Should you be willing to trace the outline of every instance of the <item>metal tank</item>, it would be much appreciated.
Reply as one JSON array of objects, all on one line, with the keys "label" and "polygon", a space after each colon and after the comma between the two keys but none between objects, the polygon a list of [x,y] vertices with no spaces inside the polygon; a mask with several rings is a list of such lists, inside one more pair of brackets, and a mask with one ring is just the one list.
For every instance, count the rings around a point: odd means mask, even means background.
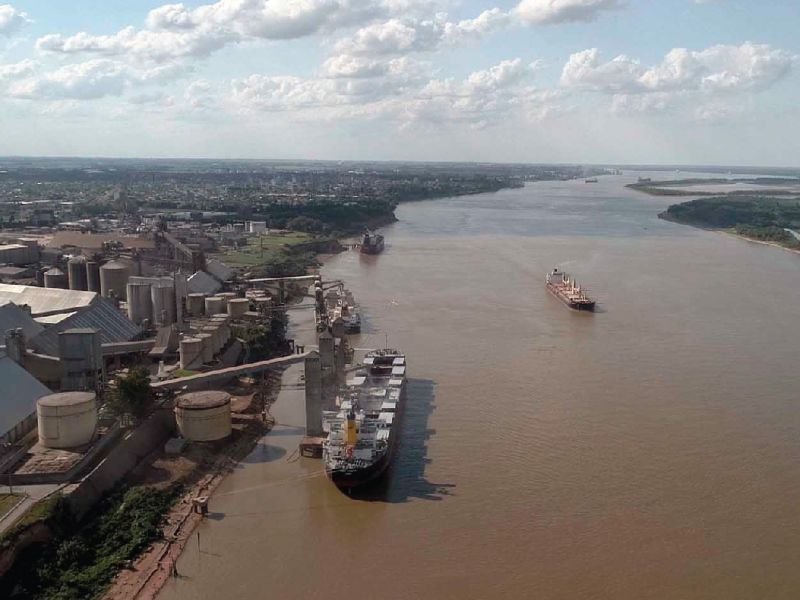
[{"label": "metal tank", "polygon": [[213,335],[200,332],[202,333],[197,333],[192,336],[201,341],[202,345],[202,351],[201,351],[203,363],[209,363],[213,361],[214,354],[213,351]]},{"label": "metal tank", "polygon": [[199,317],[204,314],[205,304],[205,294],[201,293],[190,293],[187,297],[187,307],[190,317]]},{"label": "metal tank", "polygon": [[153,304],[151,296],[151,285],[148,283],[135,282],[127,284],[127,300],[128,316],[131,321],[137,324],[141,324],[146,319],[152,320],[153,316]]},{"label": "metal tank", "polygon": [[63,271],[56,267],[54,267],[44,273],[44,284],[45,288],[51,288],[68,289],[68,280],[67,276]]},{"label": "metal tank", "polygon": [[249,309],[250,303],[248,299],[244,298],[235,298],[228,301],[227,308],[228,314],[232,319],[241,319]]},{"label": "metal tank", "polygon": [[88,291],[99,293],[101,292],[100,273],[100,268],[97,262],[93,261],[87,261],[85,265],[86,266],[87,286]]},{"label": "metal tank", "polygon": [[159,326],[165,326],[176,322],[176,313],[175,290],[173,286],[156,285],[151,286],[151,293],[153,317],[154,322]]},{"label": "metal tank", "polygon": [[87,259],[82,256],[75,256],[68,261],[67,266],[69,285],[69,289],[76,290],[81,290],[83,291],[88,290],[87,267],[86,269]]},{"label": "metal tank", "polygon": [[201,367],[203,363],[203,340],[195,337],[189,337],[181,339],[179,348],[180,364],[180,368],[185,370],[194,369]]},{"label": "metal tank", "polygon": [[117,260],[113,260],[100,267],[100,277],[101,295],[106,298],[111,296],[112,292],[117,299],[126,300],[126,287],[130,274],[130,270],[127,265]]},{"label": "metal tank", "polygon": [[84,445],[91,441],[95,433],[97,422],[97,406],[95,392],[63,392],[42,397],[37,402],[37,415],[39,443],[48,448],[72,448]]},{"label": "metal tank", "polygon": [[214,296],[205,298],[205,314],[210,315],[222,312],[224,310],[223,299],[219,297]]},{"label": "metal tank", "polygon": [[185,393],[177,398],[175,411],[176,421],[180,434],[187,440],[198,442],[214,441],[226,438],[231,434],[231,396],[223,391],[201,391],[199,392]]}]

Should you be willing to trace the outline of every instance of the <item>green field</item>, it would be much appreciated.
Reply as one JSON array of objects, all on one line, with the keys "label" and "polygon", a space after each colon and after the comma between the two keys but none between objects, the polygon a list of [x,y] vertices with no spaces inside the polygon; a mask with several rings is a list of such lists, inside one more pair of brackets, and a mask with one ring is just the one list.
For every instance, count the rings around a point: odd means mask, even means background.
[{"label": "green field", "polygon": [[9,511],[16,506],[18,502],[22,499],[23,495],[3,493],[0,496],[0,518],[4,515]]},{"label": "green field", "polygon": [[232,249],[217,255],[218,258],[231,267],[247,268],[261,266],[273,262],[288,249],[293,246],[309,242],[314,239],[312,235],[301,232],[288,232],[284,233],[275,233],[248,238],[248,245],[234,250]]}]

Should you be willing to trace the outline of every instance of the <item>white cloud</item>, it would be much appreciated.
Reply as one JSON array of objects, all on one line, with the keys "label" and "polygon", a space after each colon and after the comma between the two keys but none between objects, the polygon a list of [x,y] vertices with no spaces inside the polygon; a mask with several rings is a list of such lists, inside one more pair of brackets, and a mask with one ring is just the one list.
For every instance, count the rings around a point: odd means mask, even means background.
[{"label": "white cloud", "polygon": [[515,12],[523,22],[536,25],[553,24],[569,22],[587,22],[595,20],[602,12],[620,8],[625,4],[620,0],[522,0],[518,5]]},{"label": "white cloud", "polygon": [[572,54],[562,70],[561,83],[564,87],[594,90],[609,93],[628,93],[704,91],[709,93],[743,91],[766,89],[788,74],[797,58],[785,51],[766,45],[747,42],[739,46],[716,45],[701,51],[691,51],[681,48],[672,49],[660,64],[647,68],[638,61],[622,55],[607,62],[601,62],[599,51],[595,48]]},{"label": "white cloud", "polygon": [[507,27],[511,21],[510,16],[497,7],[483,12],[475,18],[452,22],[447,21],[445,14],[439,13],[432,19],[391,19],[381,22],[373,23],[361,28],[350,36],[338,41],[335,46],[335,51],[342,54],[359,55],[384,55],[431,51],[445,44],[456,44],[472,39],[479,39],[491,33]]},{"label": "white cloud", "polygon": [[388,0],[220,0],[192,9],[182,4],[166,4],[150,11],[145,20],[145,28],[127,27],[111,35],[93,35],[82,31],[70,36],[52,34],[37,39],[37,48],[43,51],[57,53],[94,53],[108,56],[127,55],[154,61],[165,61],[186,56],[203,57],[229,44],[255,39],[274,40],[295,39],[338,28],[361,24],[378,17],[385,17],[397,11],[407,11],[412,15],[420,6],[428,6],[429,2]]},{"label": "white cloud", "polygon": [[30,59],[26,59],[16,63],[6,64],[0,64],[0,84],[9,81],[27,76],[33,73],[38,63]]},{"label": "white cloud", "polygon": [[25,25],[31,22],[26,13],[18,10],[13,6],[9,4],[2,4],[0,7],[0,35],[9,35],[16,32]]},{"label": "white cloud", "polygon": [[167,83],[190,72],[190,68],[179,65],[160,66],[148,69],[135,69],[123,62],[107,59],[95,59],[84,62],[66,65],[49,72],[25,78],[11,85],[8,93],[13,97],[29,99],[59,99],[92,100],[108,96],[120,96],[132,85]]}]

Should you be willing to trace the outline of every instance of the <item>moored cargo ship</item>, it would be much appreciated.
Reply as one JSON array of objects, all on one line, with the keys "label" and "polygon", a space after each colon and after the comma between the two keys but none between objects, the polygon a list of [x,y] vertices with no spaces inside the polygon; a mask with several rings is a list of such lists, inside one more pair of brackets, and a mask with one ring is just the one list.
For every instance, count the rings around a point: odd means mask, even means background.
[{"label": "moored cargo ship", "polygon": [[361,332],[361,319],[359,307],[356,303],[350,290],[344,288],[343,283],[326,293],[326,309],[328,316],[329,322],[332,323],[338,319],[342,319],[346,333],[351,334],[356,334]]},{"label": "moored cargo ship", "polygon": [[391,463],[398,440],[401,417],[404,411],[406,379],[406,360],[404,354],[396,350],[386,349],[367,352],[362,362],[362,366],[348,382],[337,400],[338,410],[323,412],[323,428],[328,434],[323,443],[323,458],[327,475],[339,488],[348,490],[362,486],[378,479]]},{"label": "moored cargo ship", "polygon": [[363,234],[360,248],[360,252],[364,254],[378,254],[384,250],[384,236],[380,234],[374,233],[368,231]]},{"label": "moored cargo ship", "polygon": [[570,308],[574,310],[594,312],[596,305],[596,301],[588,296],[578,283],[567,274],[556,269],[546,276],[546,289]]}]

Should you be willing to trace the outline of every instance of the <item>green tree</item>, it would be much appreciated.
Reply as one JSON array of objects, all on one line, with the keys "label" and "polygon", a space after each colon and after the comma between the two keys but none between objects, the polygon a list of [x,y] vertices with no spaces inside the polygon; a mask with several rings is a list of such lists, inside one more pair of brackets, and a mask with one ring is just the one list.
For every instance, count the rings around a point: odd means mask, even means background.
[{"label": "green tree", "polygon": [[133,367],[127,376],[118,378],[116,389],[111,397],[110,406],[113,412],[118,415],[131,414],[138,419],[147,415],[153,403],[154,395],[150,383],[149,373],[145,367]]}]

